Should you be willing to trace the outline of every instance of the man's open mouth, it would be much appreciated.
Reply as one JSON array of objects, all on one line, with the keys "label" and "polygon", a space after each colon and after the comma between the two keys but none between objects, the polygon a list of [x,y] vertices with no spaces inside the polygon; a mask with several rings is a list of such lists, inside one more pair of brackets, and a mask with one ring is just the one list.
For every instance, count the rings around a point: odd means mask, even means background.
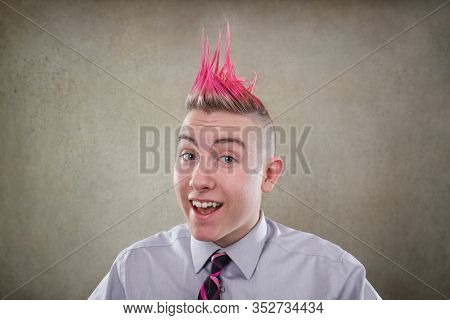
[{"label": "man's open mouth", "polygon": [[222,208],[223,203],[212,201],[204,201],[190,200],[191,204],[195,212],[201,215],[208,215],[214,212],[220,208],[221,206]]}]

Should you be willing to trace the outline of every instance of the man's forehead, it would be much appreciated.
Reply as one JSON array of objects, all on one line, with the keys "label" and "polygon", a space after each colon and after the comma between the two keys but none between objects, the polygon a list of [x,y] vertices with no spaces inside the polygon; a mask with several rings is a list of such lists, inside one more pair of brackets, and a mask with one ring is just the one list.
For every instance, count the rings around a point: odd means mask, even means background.
[{"label": "man's forehead", "polygon": [[179,131],[180,135],[196,137],[240,137],[245,140],[254,135],[261,135],[261,128],[255,125],[247,124],[249,125],[220,125],[189,123],[183,123]]},{"label": "man's forehead", "polygon": [[179,132],[180,135],[179,140],[187,140],[192,142],[194,141],[202,143],[211,144],[218,139],[235,138],[246,144],[250,143],[261,134],[261,128],[257,126],[252,118],[246,115],[234,114],[227,112],[216,112],[208,113],[196,110],[194,110],[188,113]]},{"label": "man's forehead", "polygon": [[256,126],[253,120],[249,116],[228,113],[224,112],[215,112],[208,114],[204,112],[196,111],[191,111],[184,120],[180,131],[190,131],[219,132],[230,133],[244,131],[254,130]]},{"label": "man's forehead", "polygon": [[186,116],[183,122],[183,125],[198,126],[209,126],[232,127],[242,127],[255,125],[255,122],[252,116],[245,114],[238,114],[229,112],[217,111],[211,112],[207,112],[199,110],[191,110]]},{"label": "man's forehead", "polygon": [[206,132],[238,132],[243,130],[247,127],[252,127],[250,126],[226,125],[215,124],[212,124],[190,123],[183,123],[181,127],[180,132],[184,133],[189,132],[199,131]]},{"label": "man's forehead", "polygon": [[206,140],[210,141],[221,138],[239,138],[242,140],[246,140],[244,137],[248,135],[244,133],[248,130],[244,130],[238,126],[224,126],[202,125],[186,125],[184,124],[181,128],[179,133],[180,137],[189,137],[195,140]]}]

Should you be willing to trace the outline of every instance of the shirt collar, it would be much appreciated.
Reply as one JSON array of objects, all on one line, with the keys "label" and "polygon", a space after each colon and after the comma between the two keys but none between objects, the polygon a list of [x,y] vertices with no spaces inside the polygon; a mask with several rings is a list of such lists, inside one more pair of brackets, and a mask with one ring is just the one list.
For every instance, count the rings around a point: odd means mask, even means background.
[{"label": "shirt collar", "polygon": [[261,209],[259,221],[249,233],[241,239],[233,244],[225,248],[223,248],[212,242],[208,242],[200,241],[191,236],[191,251],[195,272],[199,273],[212,254],[216,251],[221,249],[221,251],[226,252],[242,272],[247,280],[251,278],[255,270],[264,246],[267,232],[267,225],[263,210]]}]

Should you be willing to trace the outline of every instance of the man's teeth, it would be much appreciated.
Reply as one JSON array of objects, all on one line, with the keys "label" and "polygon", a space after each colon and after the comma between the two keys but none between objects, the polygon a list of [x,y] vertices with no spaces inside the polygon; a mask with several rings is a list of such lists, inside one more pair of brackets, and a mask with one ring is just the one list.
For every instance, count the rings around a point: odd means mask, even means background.
[{"label": "man's teeth", "polygon": [[216,202],[202,202],[193,200],[192,202],[193,206],[194,206],[198,208],[205,208],[212,207],[217,208],[215,207],[219,207],[223,204]]}]

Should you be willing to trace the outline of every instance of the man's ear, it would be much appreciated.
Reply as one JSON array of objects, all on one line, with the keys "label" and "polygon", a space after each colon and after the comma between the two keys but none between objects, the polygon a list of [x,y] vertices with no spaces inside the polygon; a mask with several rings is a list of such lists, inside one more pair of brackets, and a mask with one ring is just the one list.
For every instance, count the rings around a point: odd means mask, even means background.
[{"label": "man's ear", "polygon": [[268,163],[265,169],[263,181],[261,187],[261,191],[266,193],[272,191],[275,185],[280,177],[284,167],[284,163],[282,159],[279,157],[272,157],[268,162]]}]

